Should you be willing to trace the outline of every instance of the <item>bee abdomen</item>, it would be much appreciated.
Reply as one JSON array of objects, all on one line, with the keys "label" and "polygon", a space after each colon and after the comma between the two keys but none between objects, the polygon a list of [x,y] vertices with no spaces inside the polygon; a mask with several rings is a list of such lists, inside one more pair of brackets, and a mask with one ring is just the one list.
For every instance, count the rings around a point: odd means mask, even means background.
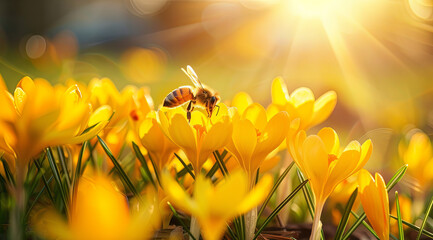
[{"label": "bee abdomen", "polygon": [[182,87],[174,90],[170,93],[167,96],[164,100],[163,106],[168,107],[175,107],[180,105],[184,103],[193,99],[194,97],[191,88],[187,87]]}]

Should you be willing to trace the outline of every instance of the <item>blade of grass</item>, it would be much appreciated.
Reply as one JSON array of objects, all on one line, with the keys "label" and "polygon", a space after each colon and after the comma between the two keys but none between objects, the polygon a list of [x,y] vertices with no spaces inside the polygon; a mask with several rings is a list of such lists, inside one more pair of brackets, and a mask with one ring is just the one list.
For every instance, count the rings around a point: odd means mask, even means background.
[{"label": "blade of grass", "polygon": [[111,151],[103,140],[98,136],[97,135],[98,140],[100,143],[105,152],[112,162],[114,166],[119,174],[123,182],[129,189],[137,199],[142,200],[141,197],[134,186],[129,178],[118,162],[113,155]]},{"label": "blade of grass", "polygon": [[173,213],[173,216],[177,219],[184,229],[190,236],[193,240],[197,240],[196,239],[190,231],[186,224],[183,222],[180,216],[171,204],[172,203],[167,202],[167,203],[169,207]]},{"label": "blade of grass", "polygon": [[149,169],[145,159],[140,150],[137,144],[134,143],[136,142],[132,142],[133,149],[135,153],[136,156],[140,162],[147,176],[154,187],[156,188],[157,186]]},{"label": "blade of grass", "polygon": [[422,223],[416,239],[417,240],[419,240],[422,234],[422,232],[424,228],[432,208],[433,204],[433,197],[431,198],[425,213],[425,216]]},{"label": "blade of grass", "polygon": [[399,238],[400,240],[404,240],[404,233],[402,223],[401,213],[399,199],[398,195],[398,191],[395,191],[395,198],[397,214],[398,222]]},{"label": "blade of grass", "polygon": [[[47,190],[47,192],[53,204],[55,204],[54,198],[52,193],[49,187],[49,183],[46,179],[45,175],[43,174],[42,173],[42,178],[44,185]],[[42,169],[40,164],[36,159],[34,162],[38,170],[38,171],[42,172]],[[54,176],[52,174],[52,176],[50,178]]]},{"label": "blade of grass", "polygon": [[[377,239],[379,240],[379,237],[378,236],[369,224],[367,224],[363,219],[361,222],[366,228],[369,232],[373,234],[376,238]],[[356,219],[360,219],[360,218],[355,212],[351,211],[351,213]]]},{"label": "blade of grass", "polygon": [[183,166],[188,172],[193,179],[195,180],[195,176],[193,172],[189,169],[185,162],[175,153],[174,154],[179,161],[180,161]]},{"label": "blade of grass", "polygon": [[206,175],[207,178],[212,178],[218,169],[219,169],[218,162],[216,161],[212,167]]},{"label": "blade of grass", "polygon": [[356,199],[358,191],[358,188],[356,188],[350,197],[347,203],[345,208],[341,219],[337,228],[336,234],[334,239],[339,240],[337,239],[341,239],[342,236],[348,223],[348,221],[350,216],[350,212]]},{"label": "blade of grass", "polygon": [[161,181],[159,176],[158,169],[156,164],[153,160],[149,151],[148,156],[150,161],[153,167],[154,171],[157,181],[162,188],[162,186]]},{"label": "blade of grass", "polygon": [[67,168],[65,159],[64,152],[62,148],[63,147],[57,146],[57,151],[59,159],[60,162],[63,170],[63,172],[66,177],[66,181],[68,188],[72,186],[71,183],[71,176],[70,178],[68,170]]},{"label": "blade of grass", "polygon": [[185,168],[181,169],[178,173],[177,171],[176,177],[177,179],[181,178],[187,174],[189,174],[188,172],[188,168],[190,172],[191,171],[193,170],[192,168],[192,164],[189,163],[187,166],[187,168]]},{"label": "blade of grass", "polygon": [[[416,231],[420,231],[420,227],[417,226],[402,219],[402,223],[407,226],[411,228]],[[424,229],[423,228],[422,232],[424,235],[432,239],[433,239],[433,233],[428,231]],[[390,217],[395,219],[398,220],[398,218],[397,217],[390,214]]]},{"label": "blade of grass", "polygon": [[408,164],[405,164],[398,170],[397,171],[386,185],[388,193],[400,180],[401,180],[405,173],[408,167]]},{"label": "blade of grass", "polygon": [[[408,165],[406,164],[401,167],[400,167],[387,184],[386,186],[388,192],[401,180],[405,173],[407,169]],[[362,222],[366,217],[365,213],[362,213],[359,218],[351,227],[343,237],[343,240],[347,239],[356,229]]]},{"label": "blade of grass", "polygon": [[287,175],[293,166],[294,164],[294,160],[284,171],[278,178],[276,181],[267,197],[263,203],[258,213],[258,215],[257,219],[260,219],[261,216],[266,207],[273,195],[276,191],[279,186],[283,180]]},{"label": "blade of grass", "polygon": [[219,154],[218,151],[214,151],[213,154],[223,175],[223,176],[227,176],[228,172],[228,171],[223,160],[222,162],[222,159],[221,159]]},{"label": "blade of grass", "polygon": [[4,171],[7,179],[10,185],[15,186],[15,180],[8,164],[7,161],[2,158],[1,159],[1,160],[3,164]]},{"label": "blade of grass", "polygon": [[259,229],[256,233],[253,239],[256,239],[260,234],[263,230],[269,223],[281,210],[297,193],[301,190],[308,181],[309,180],[305,180],[292,191],[274,210],[267,218]]},{"label": "blade of grass", "polygon": [[[34,200],[31,204],[27,209],[27,211],[26,215],[24,219],[28,219],[28,217],[32,209],[42,195],[45,191],[45,189],[47,189],[46,185],[44,185],[37,195]],[[52,181],[53,177],[52,175],[48,180],[48,184]]]},{"label": "blade of grass", "polygon": [[64,204],[67,216],[69,216],[70,211],[69,210],[69,200],[67,196],[67,192],[65,190],[62,182],[60,176],[59,171],[55,162],[53,154],[51,149],[50,148],[46,148],[47,156],[48,161],[54,176],[55,181],[59,188],[61,197]]},{"label": "blade of grass", "polygon": [[[80,150],[80,151],[77,164],[75,170],[75,174],[73,180],[72,199],[72,204],[73,202],[72,208],[75,208],[75,204],[77,196],[79,180],[81,175],[81,169],[82,159],[86,148],[89,143],[87,140],[86,142],[84,142]],[[73,209],[72,209],[73,211],[75,210]]]}]

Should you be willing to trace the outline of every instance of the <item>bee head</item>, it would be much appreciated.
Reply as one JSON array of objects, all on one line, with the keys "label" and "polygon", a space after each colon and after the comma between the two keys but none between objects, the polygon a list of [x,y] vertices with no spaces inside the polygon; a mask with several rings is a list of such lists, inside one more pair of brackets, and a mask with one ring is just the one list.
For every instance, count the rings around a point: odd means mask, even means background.
[{"label": "bee head", "polygon": [[[220,100],[218,96],[212,96],[209,101],[209,113],[211,117],[212,115],[213,109],[216,107],[218,107],[218,111],[219,110],[219,106],[217,105],[216,105],[219,100]],[[218,112],[217,113],[218,115]]]}]

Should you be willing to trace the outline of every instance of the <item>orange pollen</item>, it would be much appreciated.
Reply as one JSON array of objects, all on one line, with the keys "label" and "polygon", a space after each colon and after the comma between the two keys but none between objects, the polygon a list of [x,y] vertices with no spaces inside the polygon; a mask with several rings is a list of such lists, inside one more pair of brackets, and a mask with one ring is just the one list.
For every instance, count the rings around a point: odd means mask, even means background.
[{"label": "orange pollen", "polygon": [[197,133],[197,140],[200,140],[204,132],[205,134],[207,131],[206,127],[196,124],[198,125],[193,125],[193,128],[195,128]]},{"label": "orange pollen", "polygon": [[336,155],[332,154],[328,154],[328,164],[330,164],[334,161],[338,159],[338,157]]},{"label": "orange pollen", "polygon": [[259,135],[260,137],[261,133],[258,128],[257,130],[256,128],[256,133],[258,137]]},{"label": "orange pollen", "polygon": [[130,113],[130,117],[135,121],[138,121],[139,119],[139,115],[136,110],[132,110]]}]

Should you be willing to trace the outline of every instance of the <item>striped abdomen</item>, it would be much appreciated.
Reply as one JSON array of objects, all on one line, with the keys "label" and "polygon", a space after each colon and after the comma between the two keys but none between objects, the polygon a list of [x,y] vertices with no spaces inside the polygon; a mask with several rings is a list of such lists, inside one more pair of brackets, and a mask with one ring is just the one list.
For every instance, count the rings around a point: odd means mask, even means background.
[{"label": "striped abdomen", "polygon": [[168,94],[164,100],[163,106],[168,107],[175,107],[180,105],[186,102],[194,99],[194,95],[191,88],[189,87],[181,87],[179,88],[174,90],[170,93]]}]

